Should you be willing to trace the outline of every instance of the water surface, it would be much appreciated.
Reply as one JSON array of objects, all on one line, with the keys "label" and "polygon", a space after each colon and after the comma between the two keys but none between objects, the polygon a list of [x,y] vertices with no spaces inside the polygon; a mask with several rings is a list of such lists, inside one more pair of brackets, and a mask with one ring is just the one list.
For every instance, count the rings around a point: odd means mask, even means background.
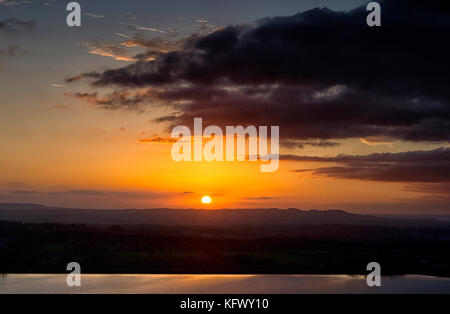
[{"label": "water surface", "polygon": [[382,287],[367,287],[364,276],[336,275],[165,275],[143,274],[84,274],[81,279],[82,287],[67,287],[65,274],[5,274],[0,276],[0,293],[108,293],[124,293],[153,294],[157,293],[170,294],[270,294],[334,293],[450,293],[450,278],[443,278],[417,275],[389,276],[382,277]]}]

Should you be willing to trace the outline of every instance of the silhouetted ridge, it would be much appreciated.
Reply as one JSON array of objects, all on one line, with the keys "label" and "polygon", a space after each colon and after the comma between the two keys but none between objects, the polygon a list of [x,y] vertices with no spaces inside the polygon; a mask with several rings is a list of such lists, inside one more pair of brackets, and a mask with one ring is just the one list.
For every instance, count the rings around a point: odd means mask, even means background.
[{"label": "silhouetted ridge", "polygon": [[182,225],[189,226],[237,226],[242,225],[265,226],[314,225],[328,224],[369,225],[430,225],[438,223],[431,219],[426,220],[412,219],[398,219],[348,213],[342,210],[317,210],[283,209],[224,209],[214,210],[192,209],[82,209],[49,207],[33,204],[16,204],[0,203],[0,220],[40,223],[72,223],[95,224],[122,224]]}]

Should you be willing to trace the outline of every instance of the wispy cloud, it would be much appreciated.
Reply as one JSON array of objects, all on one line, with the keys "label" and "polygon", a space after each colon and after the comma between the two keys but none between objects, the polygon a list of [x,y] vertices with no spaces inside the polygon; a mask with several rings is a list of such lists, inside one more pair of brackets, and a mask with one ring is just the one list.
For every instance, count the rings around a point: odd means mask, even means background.
[{"label": "wispy cloud", "polygon": [[144,31],[150,31],[160,33],[167,33],[163,30],[161,30],[159,29],[154,27],[150,27],[142,26],[135,24],[129,24],[128,27],[130,30],[135,31],[139,30]]},{"label": "wispy cloud", "polygon": [[[85,43],[89,48],[88,53],[112,58],[119,61],[125,61],[129,62],[138,61],[150,61],[154,60],[161,55],[178,49],[181,45],[181,41],[174,41],[157,38],[146,39],[141,36],[137,36],[131,37],[121,33],[115,33],[119,36],[128,39],[118,43],[111,43],[96,41]],[[134,48],[143,48],[137,51]]]},{"label": "wispy cloud", "polygon": [[7,19],[0,20],[0,31],[8,32],[9,33],[13,33],[21,31],[30,31],[35,28],[36,22],[32,20],[24,20],[17,18],[5,18]]},{"label": "wispy cloud", "polygon": [[393,145],[393,143],[383,138],[371,137],[373,138],[360,138],[361,143],[362,143],[369,146],[388,146],[392,147]]},{"label": "wispy cloud", "polygon": [[431,194],[446,195],[450,197],[450,190],[449,183],[445,182],[447,183],[439,183],[415,184],[411,184],[404,187],[405,191],[418,192],[427,194]]},{"label": "wispy cloud", "polygon": [[62,105],[58,104],[54,106],[51,108],[58,110],[69,110],[69,107],[65,105]]},{"label": "wispy cloud", "polygon": [[97,41],[87,44],[89,47],[89,53],[91,54],[103,56],[112,58],[119,61],[125,61],[129,62],[133,61],[137,61],[137,59],[129,55],[127,50],[123,46],[115,44],[103,43]]},{"label": "wispy cloud", "polygon": [[11,57],[16,56],[20,54],[24,54],[25,53],[21,47],[17,45],[12,45],[4,49],[0,49],[0,56],[7,56]]},{"label": "wispy cloud", "polygon": [[242,198],[243,200],[258,201],[270,200],[274,199],[274,197],[266,196],[261,196],[259,197],[250,197]]},{"label": "wispy cloud", "polygon": [[212,24],[210,24],[207,18],[198,18],[197,20],[196,18],[194,25],[199,32],[210,32],[215,30],[216,28],[216,26]]},{"label": "wispy cloud", "polygon": [[0,5],[9,6],[13,6],[23,4],[29,4],[33,2],[30,0],[0,0]]},{"label": "wispy cloud", "polygon": [[106,17],[103,15],[96,14],[88,12],[89,13],[85,13],[85,15],[90,17],[93,18],[102,18]]},{"label": "wispy cloud", "polygon": [[115,110],[121,110],[136,111],[141,112],[144,110],[144,106],[153,98],[154,91],[151,89],[145,89],[138,91],[129,91],[125,89],[120,89],[106,95],[100,96],[96,92],[92,93],[65,93],[64,95],[69,97],[73,97],[81,100],[86,102],[86,103],[94,105],[98,108],[102,109]]},{"label": "wispy cloud", "polygon": [[154,137],[148,137],[139,139],[139,142],[146,143],[174,143],[174,142],[178,141],[178,139],[169,137],[162,137],[156,136]]},{"label": "wispy cloud", "polygon": [[316,141],[291,141],[287,140],[281,142],[281,145],[287,148],[304,148],[305,146],[320,147],[336,147],[340,145],[340,144],[341,143],[324,140]]}]

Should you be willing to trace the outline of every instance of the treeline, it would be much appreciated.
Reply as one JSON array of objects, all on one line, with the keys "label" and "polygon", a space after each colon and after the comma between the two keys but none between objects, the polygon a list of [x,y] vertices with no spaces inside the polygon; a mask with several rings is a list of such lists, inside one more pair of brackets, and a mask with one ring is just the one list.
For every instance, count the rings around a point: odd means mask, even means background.
[{"label": "treeline", "polygon": [[381,264],[384,274],[420,274],[450,276],[450,229],[436,228],[401,228],[377,226],[345,225],[316,225],[273,227],[268,228],[244,226],[216,228],[202,227],[136,225],[89,225],[37,224],[0,221],[0,273],[21,273],[64,272],[68,262],[79,262],[84,273],[273,273],[364,274],[367,263],[375,261]]}]

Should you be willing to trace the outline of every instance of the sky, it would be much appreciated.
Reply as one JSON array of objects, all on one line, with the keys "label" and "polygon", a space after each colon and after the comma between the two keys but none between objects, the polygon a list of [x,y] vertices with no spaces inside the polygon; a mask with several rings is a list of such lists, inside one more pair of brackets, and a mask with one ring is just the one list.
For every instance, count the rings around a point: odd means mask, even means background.
[{"label": "sky", "polygon": [[[450,6],[434,1],[382,1],[382,27],[369,28],[366,23],[365,1],[279,1],[253,0],[227,1],[203,0],[130,1],[114,0],[79,1],[82,12],[81,28],[66,26],[66,1],[0,0],[0,202],[18,202],[81,208],[269,208],[342,209],[358,213],[423,214],[450,214],[450,137],[449,48],[444,41],[450,29]],[[280,164],[277,172],[261,173],[260,162],[176,162],[172,160],[170,130],[177,125],[192,125],[194,117],[202,117],[204,126],[251,125],[278,125],[280,129]],[[200,204],[203,195],[211,195],[212,204]]]}]

